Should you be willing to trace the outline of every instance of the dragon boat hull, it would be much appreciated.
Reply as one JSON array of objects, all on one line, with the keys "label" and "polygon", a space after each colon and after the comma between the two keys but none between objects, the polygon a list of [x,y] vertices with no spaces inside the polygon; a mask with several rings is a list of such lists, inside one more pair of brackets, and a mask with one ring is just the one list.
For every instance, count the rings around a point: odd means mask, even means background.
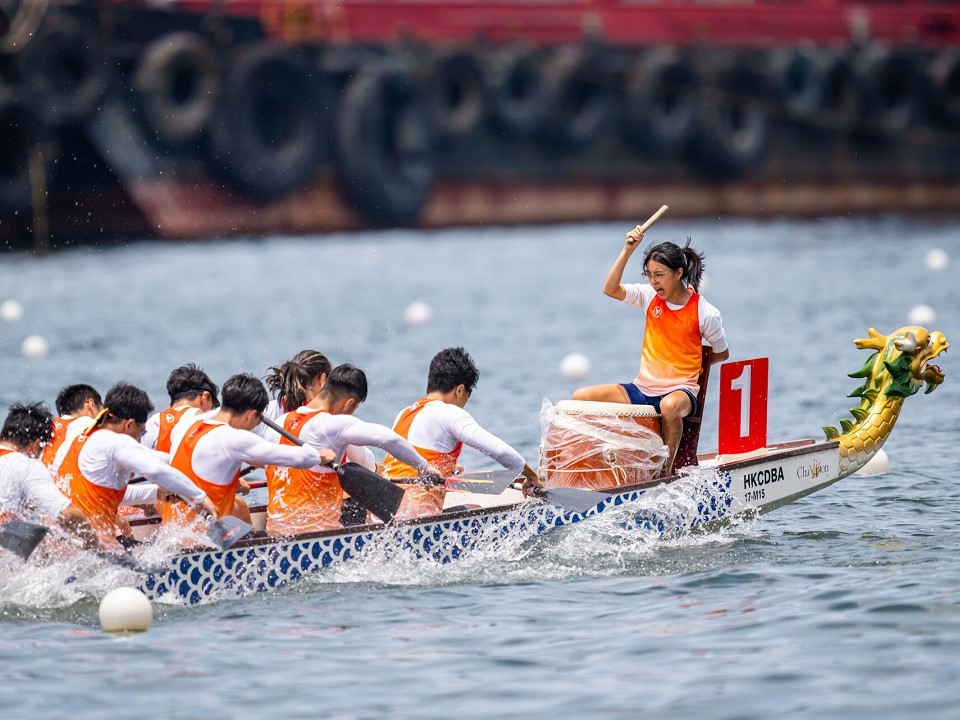
[{"label": "dragon boat hull", "polygon": [[[701,456],[701,471],[614,489],[596,504],[583,511],[565,509],[537,499],[503,503],[477,509],[457,511],[405,523],[366,525],[290,538],[256,538],[245,540],[227,550],[186,551],[170,560],[167,568],[144,576],[139,587],[152,601],[193,605],[273,590],[330,567],[369,555],[387,562],[398,555],[428,562],[449,563],[475,550],[494,550],[507,542],[515,544],[552,530],[613,512],[622,526],[661,534],[768,512],[826,487],[841,478],[838,442],[801,441],[773,445],[749,457],[725,458],[714,455]],[[643,503],[645,497],[683,482],[691,482],[679,491],[696,499],[694,510],[685,502],[674,511]],[[140,536],[156,523],[134,521]],[[262,522],[261,509],[257,511],[254,519]]]}]

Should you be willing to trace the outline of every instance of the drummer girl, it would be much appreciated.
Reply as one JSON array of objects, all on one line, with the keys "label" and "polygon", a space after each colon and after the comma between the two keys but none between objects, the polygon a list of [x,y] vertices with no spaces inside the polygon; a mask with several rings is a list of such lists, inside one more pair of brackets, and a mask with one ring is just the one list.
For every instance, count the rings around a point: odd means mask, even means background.
[{"label": "drummer girl", "polygon": [[696,411],[698,383],[702,359],[701,345],[710,345],[713,350],[712,363],[722,362],[730,356],[719,311],[697,293],[704,268],[703,255],[687,245],[682,248],[668,241],[647,249],[643,262],[643,275],[650,283],[621,283],[625,267],[645,235],[639,225],[626,234],[626,241],[603,286],[604,294],[645,311],[645,327],[639,373],[633,382],[584,387],[574,391],[573,400],[582,400],[652,405],[660,414],[663,440],[670,450],[665,472],[671,474],[682,431],[682,420]]}]

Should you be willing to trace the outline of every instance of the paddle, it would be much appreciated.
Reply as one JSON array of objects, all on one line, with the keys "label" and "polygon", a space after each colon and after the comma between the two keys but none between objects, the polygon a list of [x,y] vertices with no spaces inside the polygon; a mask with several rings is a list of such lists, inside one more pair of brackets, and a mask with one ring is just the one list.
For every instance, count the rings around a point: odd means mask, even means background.
[{"label": "paddle", "polygon": [[[389,522],[397,512],[404,495],[404,490],[397,485],[387,480],[358,464],[351,462],[342,465],[335,463],[329,465],[338,474],[341,486],[345,492],[357,502],[384,522]],[[302,440],[268,418],[262,416],[262,422],[295,444],[301,446],[305,445]]]},{"label": "paddle", "polygon": [[[0,526],[0,547],[11,551],[26,560],[51,529],[45,526],[18,520],[12,520]],[[58,531],[55,536],[60,540],[86,551],[91,551],[99,557],[107,561],[138,572],[151,573],[166,569],[166,565],[150,566],[144,565],[128,552],[117,553],[95,548],[88,548],[84,546],[77,540]]]},{"label": "paddle", "polygon": [[25,561],[43,539],[49,530],[46,526],[13,519],[0,526],[0,547],[13,552]]},{"label": "paddle", "polygon": [[495,470],[466,472],[446,478],[445,483],[447,490],[461,492],[481,494],[498,495],[508,488],[512,482],[518,479],[519,475],[518,471],[509,469],[499,469]]},{"label": "paddle", "polygon": [[228,549],[253,530],[253,526],[233,516],[228,515],[221,518],[213,519],[208,530],[208,537],[215,546],[224,550]]},{"label": "paddle", "polygon": [[[541,488],[533,490],[533,494],[551,504],[573,512],[582,513],[596,507],[610,497],[608,494],[591,490],[563,487],[556,488]],[[522,489],[522,485],[514,484],[514,489]]]}]

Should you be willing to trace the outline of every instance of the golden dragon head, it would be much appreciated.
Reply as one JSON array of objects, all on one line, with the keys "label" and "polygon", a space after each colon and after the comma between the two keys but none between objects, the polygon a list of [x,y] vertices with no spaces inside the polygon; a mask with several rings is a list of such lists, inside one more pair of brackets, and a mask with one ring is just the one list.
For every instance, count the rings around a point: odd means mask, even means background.
[{"label": "golden dragon head", "polygon": [[[925,393],[931,392],[943,382],[945,376],[939,367],[929,362],[948,349],[949,344],[941,331],[930,332],[921,326],[912,325],[903,327],[886,336],[870,328],[868,338],[857,339],[855,343],[858,348],[874,349],[878,351],[859,372],[850,376],[868,378],[867,385],[873,385],[889,396],[905,397],[916,393],[926,383]],[[883,382],[885,375],[889,375],[889,383]]]},{"label": "golden dragon head", "polygon": [[[865,379],[863,385],[849,395],[861,399],[860,406],[851,410],[854,420],[841,419],[841,429],[846,435],[861,429],[871,416],[881,412],[890,413],[889,419],[893,420],[904,398],[916,393],[926,384],[925,394],[931,392],[943,382],[945,376],[941,369],[930,361],[949,348],[949,344],[941,331],[930,332],[921,326],[912,325],[903,327],[885,336],[871,327],[868,332],[869,337],[855,340],[855,345],[861,349],[875,350],[858,372],[851,373],[849,377]],[[827,438],[832,439],[841,436],[834,427],[824,427]],[[889,432],[890,425],[884,424],[885,432]]]}]

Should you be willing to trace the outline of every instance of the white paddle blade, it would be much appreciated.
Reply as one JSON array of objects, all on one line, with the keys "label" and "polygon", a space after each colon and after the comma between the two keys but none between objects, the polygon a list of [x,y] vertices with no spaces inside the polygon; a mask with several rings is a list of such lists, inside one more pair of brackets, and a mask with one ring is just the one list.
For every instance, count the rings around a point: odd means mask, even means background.
[{"label": "white paddle blade", "polygon": [[494,495],[498,495],[505,491],[519,476],[518,471],[507,469],[467,472],[454,476],[448,477],[445,482],[447,490],[451,491]]}]

